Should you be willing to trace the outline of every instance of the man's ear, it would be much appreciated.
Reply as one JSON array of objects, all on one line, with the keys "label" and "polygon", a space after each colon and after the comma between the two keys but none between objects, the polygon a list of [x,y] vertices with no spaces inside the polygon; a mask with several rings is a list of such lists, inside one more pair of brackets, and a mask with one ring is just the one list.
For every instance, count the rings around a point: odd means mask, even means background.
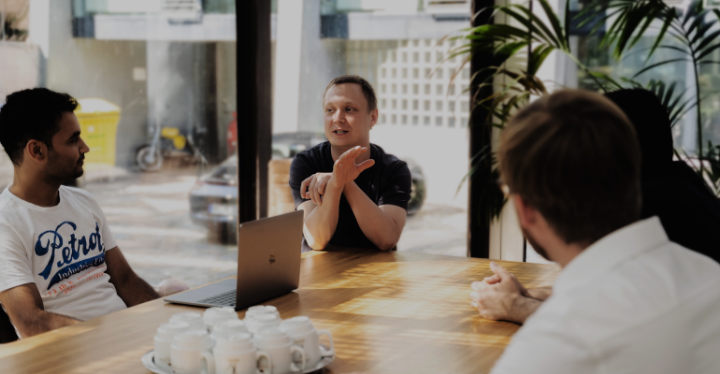
[{"label": "man's ear", "polygon": [[536,224],[537,224],[538,216],[539,212],[533,207],[527,204],[522,197],[514,193],[511,197],[515,208],[517,213],[518,219],[521,227],[526,229]]},{"label": "man's ear", "polygon": [[371,113],[371,128],[374,127],[374,126],[377,122],[379,114],[379,111],[376,107]]},{"label": "man's ear", "polygon": [[26,144],[24,151],[26,157],[28,157],[34,161],[39,163],[47,160],[48,154],[48,147],[44,142],[32,139]]}]

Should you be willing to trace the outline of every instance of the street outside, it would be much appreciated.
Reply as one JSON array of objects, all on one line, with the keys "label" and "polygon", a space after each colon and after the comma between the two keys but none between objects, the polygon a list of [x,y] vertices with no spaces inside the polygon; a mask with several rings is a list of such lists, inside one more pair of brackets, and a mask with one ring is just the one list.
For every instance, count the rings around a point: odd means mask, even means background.
[{"label": "street outside", "polygon": [[[102,207],[113,235],[128,261],[139,275],[153,285],[157,285],[165,278],[171,276],[185,282],[192,288],[236,274],[237,245],[210,244],[207,239],[207,229],[193,224],[190,220],[188,194],[197,179],[197,172],[193,168],[151,173],[124,173],[114,181],[104,181],[88,182],[84,188],[91,193]],[[398,251],[406,251],[464,256],[466,252],[466,210],[457,207],[435,204],[425,204],[418,214],[409,217],[398,246]]]}]

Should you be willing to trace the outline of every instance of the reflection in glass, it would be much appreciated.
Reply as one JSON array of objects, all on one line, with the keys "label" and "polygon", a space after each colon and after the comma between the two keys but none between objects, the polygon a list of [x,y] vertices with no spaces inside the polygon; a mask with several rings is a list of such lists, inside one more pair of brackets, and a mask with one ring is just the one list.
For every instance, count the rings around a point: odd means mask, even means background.
[{"label": "reflection in glass", "polygon": [[[0,107],[8,93],[37,86],[71,94],[83,104],[77,112],[84,140],[92,147],[86,157],[83,177],[75,183],[92,194],[100,206],[119,246],[135,271],[153,285],[170,274],[193,287],[234,273],[236,257],[235,232],[237,212],[236,159],[232,158],[237,148],[235,0],[183,1],[172,5],[167,1],[66,0],[42,1],[16,0],[0,2],[0,66],[18,67],[0,72]],[[12,182],[12,168],[0,154],[0,188]],[[169,258],[186,258],[172,265]]]}]

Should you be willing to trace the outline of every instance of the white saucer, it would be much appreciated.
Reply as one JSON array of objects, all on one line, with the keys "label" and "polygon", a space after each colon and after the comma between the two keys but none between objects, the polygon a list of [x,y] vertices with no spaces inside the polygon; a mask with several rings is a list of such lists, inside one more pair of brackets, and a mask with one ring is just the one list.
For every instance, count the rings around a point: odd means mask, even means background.
[{"label": "white saucer", "polygon": [[[167,370],[158,366],[154,362],[154,349],[142,356],[141,360],[145,368],[156,374],[174,374],[174,370]],[[334,353],[329,356],[324,356],[315,368],[306,369],[303,371],[290,373],[293,374],[308,374],[318,372],[327,366],[336,359]]]}]

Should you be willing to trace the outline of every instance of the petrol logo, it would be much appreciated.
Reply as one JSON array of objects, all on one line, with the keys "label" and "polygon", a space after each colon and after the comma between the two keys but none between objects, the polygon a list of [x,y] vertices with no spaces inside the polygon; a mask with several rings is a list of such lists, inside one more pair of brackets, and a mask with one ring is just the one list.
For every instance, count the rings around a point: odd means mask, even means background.
[{"label": "petrol logo", "polygon": [[269,261],[270,265],[274,264],[276,260],[275,251],[274,249],[273,251],[269,257]]}]

